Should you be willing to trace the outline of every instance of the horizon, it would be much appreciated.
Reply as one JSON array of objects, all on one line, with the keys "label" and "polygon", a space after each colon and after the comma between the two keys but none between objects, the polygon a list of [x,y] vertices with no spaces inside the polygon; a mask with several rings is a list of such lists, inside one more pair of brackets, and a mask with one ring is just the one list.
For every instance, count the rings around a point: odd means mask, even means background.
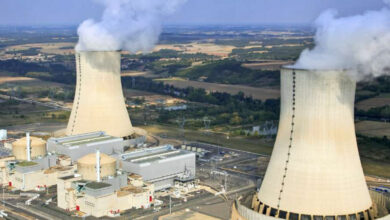
[{"label": "horizon", "polygon": [[[179,8],[170,16],[166,16],[163,23],[167,25],[248,25],[271,24],[312,24],[315,19],[324,11],[328,9],[334,9],[339,11],[339,16],[349,16],[355,14],[360,14],[368,10],[377,10],[387,5],[381,0],[374,0],[370,1],[362,0],[346,0],[342,2],[335,0],[329,0],[325,2],[321,0],[298,0],[293,2],[286,2],[282,0],[246,0],[244,3],[233,0],[214,0],[210,1],[204,0],[187,0],[187,2]],[[96,0],[69,0],[65,2],[56,0],[37,0],[33,2],[26,0],[12,1],[0,0],[0,18],[0,26],[30,26],[41,25],[45,26],[62,25],[78,25],[84,20],[90,18],[99,21],[101,17],[104,7],[98,4]]]}]

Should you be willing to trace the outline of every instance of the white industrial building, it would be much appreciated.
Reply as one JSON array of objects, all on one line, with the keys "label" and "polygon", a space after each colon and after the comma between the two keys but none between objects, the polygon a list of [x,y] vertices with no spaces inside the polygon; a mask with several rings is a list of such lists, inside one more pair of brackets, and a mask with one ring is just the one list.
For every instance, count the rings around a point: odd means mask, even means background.
[{"label": "white industrial building", "polygon": [[120,162],[120,167],[123,171],[140,175],[145,181],[153,183],[155,186],[155,190],[158,190],[171,187],[174,183],[174,180],[184,175],[182,174],[187,174],[189,178],[195,178],[196,153],[187,151],[175,149],[172,145],[168,145],[163,146],[138,150],[128,153],[118,155],[118,159]]},{"label": "white industrial building", "polygon": [[8,139],[7,138],[7,130],[3,129],[0,129],[0,141]]}]

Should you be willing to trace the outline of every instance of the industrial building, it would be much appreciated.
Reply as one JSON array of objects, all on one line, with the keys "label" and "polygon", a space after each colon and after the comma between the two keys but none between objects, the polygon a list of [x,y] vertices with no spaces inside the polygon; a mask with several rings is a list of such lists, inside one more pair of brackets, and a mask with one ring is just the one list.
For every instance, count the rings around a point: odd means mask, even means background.
[{"label": "industrial building", "polygon": [[0,141],[8,139],[7,138],[7,130],[3,129],[0,129]]},{"label": "industrial building", "polygon": [[116,170],[116,160],[109,156],[101,153],[98,151],[94,154],[86,155],[77,162],[78,169],[76,174],[65,176],[58,179],[57,192],[57,201],[59,207],[71,211],[76,210],[88,215],[92,215],[97,217],[118,215],[121,211],[133,208],[148,208],[153,203],[154,191],[154,185],[143,181],[141,177],[137,175],[124,173]]},{"label": "industrial building", "polygon": [[188,151],[175,149],[172,145],[166,145],[164,146],[137,150],[129,153],[125,153],[118,156],[118,160],[120,161],[120,167],[123,171],[140,175],[145,181],[153,183],[156,191],[158,190],[171,187],[176,179],[184,174],[188,174],[188,178],[195,178],[195,166],[196,154]]},{"label": "industrial building", "polygon": [[14,169],[10,170],[8,178],[8,186],[15,188],[19,190],[24,191],[39,190],[48,187],[56,185],[58,177],[66,176],[74,174],[75,169],[71,166],[64,167],[62,166],[58,166],[44,167],[40,164],[32,161],[24,161],[16,164]]},{"label": "industrial building", "polygon": [[130,137],[134,132],[126,107],[121,84],[120,75],[120,68],[121,56],[120,51],[78,51],[76,54],[76,63],[77,79],[74,103],[67,128],[66,135],[74,135],[88,133],[98,131],[103,131],[112,136],[119,137]]},{"label": "industrial building", "polygon": [[354,102],[356,82],[347,75],[346,71],[326,70],[311,70],[284,68],[281,72],[281,108],[278,134],[266,173],[259,191],[253,198],[251,210],[236,202],[233,206],[232,219],[272,219],[276,218],[300,220],[321,219],[367,219],[374,219],[372,203],[365,180],[358,152],[354,126]]},{"label": "industrial building", "polygon": [[66,175],[74,173],[74,167],[65,163],[65,167],[60,165],[62,158],[58,158],[56,154],[47,154],[46,147],[46,143],[43,139],[31,136],[28,132],[25,137],[19,139],[12,143],[12,156],[4,156],[0,159],[1,179],[1,183],[15,189],[23,191],[36,190],[54,185],[57,183],[57,178]]},{"label": "industrial building", "polygon": [[123,138],[114,137],[106,134],[107,133],[99,131],[90,133],[75,135],[56,138],[53,137],[48,139],[47,143],[48,151],[58,154],[66,155],[70,157],[73,162],[88,154],[95,153],[98,148],[101,152],[106,154],[123,153],[125,145],[127,145],[129,140],[124,142]]}]

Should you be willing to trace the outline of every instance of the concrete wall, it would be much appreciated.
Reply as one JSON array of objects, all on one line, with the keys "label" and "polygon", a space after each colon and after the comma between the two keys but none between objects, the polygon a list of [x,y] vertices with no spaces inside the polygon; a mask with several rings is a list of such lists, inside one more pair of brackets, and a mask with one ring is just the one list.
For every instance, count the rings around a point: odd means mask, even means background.
[{"label": "concrete wall", "polygon": [[73,177],[75,178],[65,179],[57,178],[57,206],[65,210],[74,210],[76,207],[76,196],[73,188],[72,187],[72,182],[81,179],[81,177]]},{"label": "concrete wall", "polygon": [[76,55],[76,60],[77,80],[74,103],[68,124],[66,134],[69,135],[79,134],[97,131],[104,131],[108,134],[117,137],[123,137],[128,136],[134,133],[126,107],[121,84],[120,75],[120,52],[116,51],[105,52],[101,51],[99,52],[78,52]]},{"label": "concrete wall", "polygon": [[239,201],[234,201],[232,207],[231,220],[277,220],[281,218],[278,218],[272,217],[260,214],[240,204]]},{"label": "concrete wall", "polygon": [[160,187],[165,188],[170,187],[173,183],[173,179],[179,174],[184,172],[185,168],[191,171],[192,175],[195,175],[195,163],[196,157],[194,153],[186,154],[175,157],[144,163],[136,163],[125,161],[121,161],[120,167],[125,171],[130,173],[134,173],[142,176],[144,181],[151,182],[155,184],[156,190],[160,189]]},{"label": "concrete wall", "polygon": [[283,69],[281,75],[281,107],[279,129],[273,152],[261,187],[258,196],[259,200],[265,204],[274,208],[297,213],[317,215],[344,215],[364,211],[370,208],[372,204],[364,177],[357,147],[354,124],[354,110],[355,82],[349,78],[345,72],[335,71],[314,71]]},{"label": "concrete wall", "polygon": [[27,191],[34,190],[38,186],[52,186],[57,184],[57,181],[58,177],[66,176],[71,175],[74,173],[74,169],[71,168],[67,170],[52,170],[54,171],[42,170],[34,171],[27,173],[23,173],[15,171],[13,175],[9,175],[9,180],[12,184],[13,187],[22,191]]}]

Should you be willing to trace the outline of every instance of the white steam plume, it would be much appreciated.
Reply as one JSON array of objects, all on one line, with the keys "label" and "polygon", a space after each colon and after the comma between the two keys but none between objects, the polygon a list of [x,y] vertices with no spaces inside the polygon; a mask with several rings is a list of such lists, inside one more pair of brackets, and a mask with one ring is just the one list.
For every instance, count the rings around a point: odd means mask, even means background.
[{"label": "white steam plume", "polygon": [[79,40],[76,46],[76,51],[97,51],[120,50],[127,50],[134,53],[139,51],[146,52],[150,51],[157,42],[162,28],[162,18],[172,13],[182,4],[187,0],[94,0],[105,7],[103,15],[100,21],[96,21],[92,19],[88,19],[81,23],[78,29]]},{"label": "white steam plume", "polygon": [[315,36],[315,46],[312,50],[307,49],[302,52],[298,60],[294,66],[296,68],[319,69],[349,69],[356,79],[362,79],[372,76],[376,77],[385,74],[389,74],[390,66],[390,9],[386,7],[378,11],[368,11],[363,14],[347,17],[336,17],[337,13],[333,10],[329,10],[321,14],[316,21],[317,30]]}]

